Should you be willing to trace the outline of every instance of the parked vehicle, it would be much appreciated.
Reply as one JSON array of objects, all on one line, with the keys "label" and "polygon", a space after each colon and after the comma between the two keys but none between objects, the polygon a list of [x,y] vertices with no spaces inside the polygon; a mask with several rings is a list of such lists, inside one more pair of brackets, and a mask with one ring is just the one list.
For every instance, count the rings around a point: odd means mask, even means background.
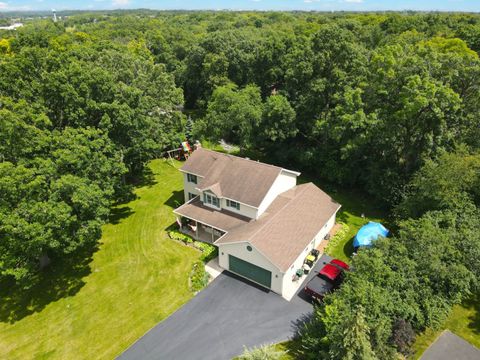
[{"label": "parked vehicle", "polygon": [[307,284],[304,289],[305,293],[309,295],[313,299],[317,301],[321,301],[326,294],[334,290],[339,287],[343,279],[344,272],[350,270],[349,265],[342,261],[337,259],[332,259],[329,264],[324,265],[317,275],[312,278]]}]

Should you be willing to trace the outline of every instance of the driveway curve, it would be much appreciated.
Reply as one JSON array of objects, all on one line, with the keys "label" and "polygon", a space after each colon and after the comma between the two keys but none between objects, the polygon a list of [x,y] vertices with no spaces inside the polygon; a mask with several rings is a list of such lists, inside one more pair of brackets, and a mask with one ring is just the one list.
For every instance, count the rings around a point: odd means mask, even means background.
[{"label": "driveway curve", "polygon": [[244,346],[249,347],[285,341],[294,335],[298,322],[311,314],[313,305],[298,295],[289,302],[276,294],[265,290],[224,270],[209,286],[169,317],[154,327],[122,354],[118,359],[125,360],[151,359],[182,360],[225,360],[237,356],[243,352]]}]

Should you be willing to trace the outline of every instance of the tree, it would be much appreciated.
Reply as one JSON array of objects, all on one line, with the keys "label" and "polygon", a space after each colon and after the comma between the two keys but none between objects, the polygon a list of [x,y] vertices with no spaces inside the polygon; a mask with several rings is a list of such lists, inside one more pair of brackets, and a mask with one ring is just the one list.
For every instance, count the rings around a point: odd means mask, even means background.
[{"label": "tree", "polygon": [[394,325],[393,330],[392,342],[394,343],[400,353],[406,356],[411,355],[411,347],[415,340],[415,333],[410,323],[403,319],[397,319]]},{"label": "tree", "polygon": [[240,360],[280,360],[285,353],[284,351],[280,351],[271,346],[264,345],[260,347],[256,347],[252,349],[245,348],[244,353],[237,358]]},{"label": "tree", "polygon": [[251,145],[253,136],[253,132],[257,127],[260,121],[262,112],[262,106],[259,87],[251,85],[239,90],[235,85],[229,85],[216,88],[208,105],[206,115],[200,125],[204,127],[202,131],[204,136],[211,139],[218,140],[222,138],[230,142],[244,146]]},{"label": "tree", "polygon": [[295,121],[295,112],[289,103],[286,97],[279,95],[273,95],[268,97],[263,107],[263,112],[261,122],[257,125],[259,130],[258,141],[261,144],[268,144],[271,146],[272,143],[283,142],[288,139],[293,138],[297,133]]},{"label": "tree", "polygon": [[347,360],[370,360],[377,359],[371,347],[369,336],[370,331],[365,321],[364,310],[362,306],[358,306],[354,312],[349,314],[350,319],[347,323],[347,327],[344,331],[343,345],[344,353],[340,358]]},{"label": "tree", "polygon": [[480,155],[474,154],[470,155],[465,149],[460,149],[454,153],[444,153],[436,160],[427,160],[424,166],[417,172],[413,178],[401,203],[397,206],[396,211],[399,216],[406,217],[419,217],[429,210],[437,210],[461,207],[467,202],[473,202],[480,205],[480,194],[479,190],[480,180]]}]

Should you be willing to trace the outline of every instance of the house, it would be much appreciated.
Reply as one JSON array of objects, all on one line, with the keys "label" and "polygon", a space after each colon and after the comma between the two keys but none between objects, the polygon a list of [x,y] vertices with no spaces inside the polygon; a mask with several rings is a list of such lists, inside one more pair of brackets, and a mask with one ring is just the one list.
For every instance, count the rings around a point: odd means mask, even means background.
[{"label": "house", "polygon": [[288,300],[296,293],[302,281],[294,281],[295,272],[302,267],[305,258],[312,249],[317,247],[335,224],[336,214],[341,207],[337,202],[312,183],[297,185],[298,172],[248,159],[199,148],[193,152],[180,170],[183,173],[185,204],[174,210],[182,231],[201,241],[208,242],[219,247],[219,266],[248,279],[281,295]]}]

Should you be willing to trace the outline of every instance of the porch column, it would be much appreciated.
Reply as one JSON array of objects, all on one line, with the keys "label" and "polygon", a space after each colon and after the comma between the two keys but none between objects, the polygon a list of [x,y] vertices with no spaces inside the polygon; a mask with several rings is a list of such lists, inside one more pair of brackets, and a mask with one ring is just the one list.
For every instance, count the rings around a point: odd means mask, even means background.
[{"label": "porch column", "polygon": [[213,245],[214,239],[214,229],[212,226],[211,230],[212,229],[211,233],[211,237],[212,243]]},{"label": "porch column", "polygon": [[195,235],[195,236],[198,241],[198,231],[199,225],[198,221],[195,221],[196,226]]}]

